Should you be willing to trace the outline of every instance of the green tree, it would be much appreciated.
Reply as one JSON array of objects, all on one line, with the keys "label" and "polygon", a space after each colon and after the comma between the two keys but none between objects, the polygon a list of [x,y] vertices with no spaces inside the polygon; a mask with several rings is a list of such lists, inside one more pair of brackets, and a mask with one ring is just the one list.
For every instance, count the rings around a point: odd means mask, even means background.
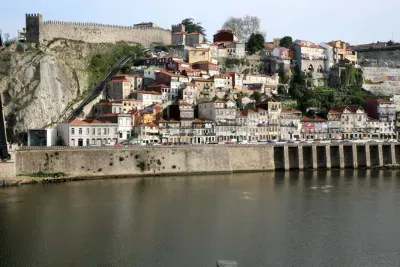
[{"label": "green tree", "polygon": [[263,35],[258,33],[256,34],[252,33],[248,41],[247,47],[250,52],[254,53],[264,48],[264,45],[265,41]]},{"label": "green tree", "polygon": [[205,33],[206,31],[199,22],[195,23],[193,18],[187,18],[181,21],[183,22],[181,22],[185,27],[185,28],[188,33],[197,32],[202,33],[200,34],[206,35]]},{"label": "green tree", "polygon": [[280,47],[282,47],[289,48],[292,44],[293,42],[292,37],[288,36],[283,37],[280,41],[280,45],[279,43]]},{"label": "green tree", "polygon": [[263,100],[267,98],[267,96],[265,94],[261,93],[258,91],[254,91],[252,95],[249,97],[251,98],[258,102]]},{"label": "green tree", "polygon": [[291,78],[291,74],[290,70],[286,71],[283,71],[283,70],[279,72],[279,77],[280,83],[285,84],[289,83]]},{"label": "green tree", "polygon": [[286,95],[287,93],[287,91],[284,85],[278,85],[277,91],[279,95]]}]

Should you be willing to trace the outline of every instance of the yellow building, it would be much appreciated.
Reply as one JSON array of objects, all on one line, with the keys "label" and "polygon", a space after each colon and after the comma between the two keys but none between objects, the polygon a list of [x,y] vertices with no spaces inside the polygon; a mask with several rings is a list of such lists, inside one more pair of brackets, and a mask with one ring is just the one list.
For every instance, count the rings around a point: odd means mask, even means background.
[{"label": "yellow building", "polygon": [[334,61],[337,62],[341,61],[346,59],[353,63],[356,63],[357,61],[357,52],[352,50],[351,48],[347,46],[347,43],[339,40],[335,41],[329,42],[329,45],[331,45],[333,49],[333,53]]},{"label": "yellow building", "polygon": [[151,123],[153,122],[155,118],[154,118],[153,114],[149,112],[145,112],[143,118],[143,122],[144,124]]},{"label": "yellow building", "polygon": [[211,54],[209,49],[201,48],[195,48],[189,50],[189,62],[190,64],[201,61],[205,61],[210,62],[211,60]]}]

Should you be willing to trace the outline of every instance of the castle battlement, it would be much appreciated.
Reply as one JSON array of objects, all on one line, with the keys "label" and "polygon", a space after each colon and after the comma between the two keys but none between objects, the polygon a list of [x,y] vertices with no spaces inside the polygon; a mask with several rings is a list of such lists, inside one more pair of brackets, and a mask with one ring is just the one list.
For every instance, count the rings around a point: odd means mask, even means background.
[{"label": "castle battlement", "polygon": [[37,13],[35,14],[27,14],[24,16],[29,17],[38,17],[43,16],[41,14]]},{"label": "castle battlement", "polygon": [[70,22],[50,20],[44,22],[41,14],[26,14],[26,22],[27,42],[38,43],[45,41],[50,41],[54,39],[67,39],[81,41],[91,43],[114,43],[122,41],[135,43],[139,43],[145,46],[149,46],[153,43],[163,44],[167,45],[171,44],[171,35],[170,31],[160,28],[142,28],[133,26],[127,26],[104,24],[92,22]]}]

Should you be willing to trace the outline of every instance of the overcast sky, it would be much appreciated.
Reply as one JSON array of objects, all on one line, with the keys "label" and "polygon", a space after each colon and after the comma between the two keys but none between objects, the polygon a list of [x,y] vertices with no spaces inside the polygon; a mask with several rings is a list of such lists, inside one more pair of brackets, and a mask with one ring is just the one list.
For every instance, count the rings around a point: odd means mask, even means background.
[{"label": "overcast sky", "polygon": [[243,16],[247,14],[260,17],[262,30],[266,32],[268,42],[273,38],[289,35],[296,39],[302,39],[312,41],[317,43],[339,39],[355,44],[389,40],[393,35],[395,41],[400,41],[400,22],[398,18],[400,11],[400,0],[388,0],[381,2],[374,0],[338,0],[334,1],[316,0],[288,0],[280,1],[258,0],[201,0],[197,1],[169,0],[116,0],[112,1],[98,0],[18,0],[14,1],[3,1],[0,16],[0,29],[12,36],[16,36],[17,30],[25,26],[25,13],[42,13],[44,20],[92,22],[121,25],[131,25],[143,21],[151,21],[164,28],[170,28],[170,24],[175,24],[189,16],[202,23],[210,40],[215,32],[220,28],[227,17],[232,16]]}]

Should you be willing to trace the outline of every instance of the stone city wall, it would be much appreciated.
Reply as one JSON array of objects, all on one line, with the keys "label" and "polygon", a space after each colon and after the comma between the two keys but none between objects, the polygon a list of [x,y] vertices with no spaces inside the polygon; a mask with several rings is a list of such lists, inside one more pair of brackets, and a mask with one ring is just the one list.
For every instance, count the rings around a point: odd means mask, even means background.
[{"label": "stone city wall", "polygon": [[158,43],[168,45],[171,43],[171,33],[167,30],[155,28],[153,29],[142,29],[131,26],[125,26],[107,25],[92,23],[78,23],[60,22],[46,21],[41,28],[41,37],[45,40],[49,41],[58,38],[60,38],[81,41],[91,43],[114,43],[123,41],[128,42],[139,43],[147,47],[154,43]]},{"label": "stone city wall", "polygon": [[55,21],[43,21],[43,18],[41,14],[26,14],[26,30],[27,42],[39,43],[45,41],[50,41],[57,38],[75,40],[90,43],[107,43],[126,42],[139,43],[147,47],[154,43],[158,44],[169,45],[171,44],[171,32],[161,28],[150,28],[144,29],[131,26],[125,26],[111,25],[96,23],[71,22]]}]

